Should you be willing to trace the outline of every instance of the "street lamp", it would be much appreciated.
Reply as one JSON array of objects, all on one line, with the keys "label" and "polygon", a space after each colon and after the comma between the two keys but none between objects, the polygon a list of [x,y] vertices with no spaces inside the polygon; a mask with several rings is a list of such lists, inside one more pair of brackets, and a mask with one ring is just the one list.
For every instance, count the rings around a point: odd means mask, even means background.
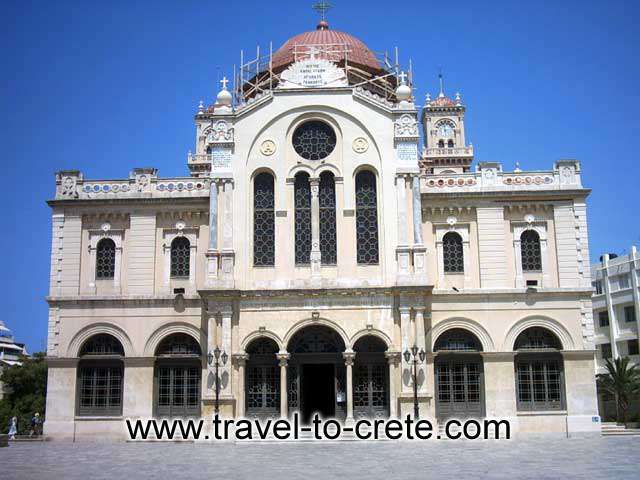
[{"label": "street lamp", "polygon": [[414,418],[419,420],[419,408],[417,390],[417,368],[418,360],[420,363],[424,362],[426,355],[425,351],[421,348],[418,352],[418,347],[414,344],[411,348],[411,350],[407,349],[404,353],[404,358],[407,363],[410,363],[412,358],[413,368],[412,378],[413,382],[414,404]]},{"label": "street lamp", "polygon": [[221,350],[216,346],[212,353],[211,350],[207,356],[208,364],[215,367],[214,376],[215,374],[215,413],[217,417],[219,410],[219,394],[220,390],[219,377],[219,372],[220,360],[222,361],[222,365],[225,365],[228,359],[228,356],[226,352],[221,352]]}]

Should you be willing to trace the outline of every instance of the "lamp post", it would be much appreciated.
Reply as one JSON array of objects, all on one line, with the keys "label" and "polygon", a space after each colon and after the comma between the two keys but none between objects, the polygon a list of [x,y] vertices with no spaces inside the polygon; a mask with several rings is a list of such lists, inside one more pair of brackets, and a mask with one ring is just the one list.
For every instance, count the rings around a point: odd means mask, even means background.
[{"label": "lamp post", "polygon": [[220,360],[224,366],[228,360],[228,356],[226,352],[221,352],[221,350],[216,346],[212,353],[211,350],[207,356],[208,363],[211,367],[213,365],[215,369],[214,371],[215,379],[215,399],[214,410],[216,417],[219,412],[219,394],[220,390],[219,375]]},{"label": "lamp post", "polygon": [[417,368],[418,360],[420,363],[424,362],[426,355],[425,351],[421,348],[418,352],[418,347],[414,344],[411,348],[411,350],[407,349],[404,353],[404,358],[407,363],[410,363],[412,360],[413,367],[412,378],[413,382],[414,404],[414,418],[419,420],[419,409],[417,389]]}]

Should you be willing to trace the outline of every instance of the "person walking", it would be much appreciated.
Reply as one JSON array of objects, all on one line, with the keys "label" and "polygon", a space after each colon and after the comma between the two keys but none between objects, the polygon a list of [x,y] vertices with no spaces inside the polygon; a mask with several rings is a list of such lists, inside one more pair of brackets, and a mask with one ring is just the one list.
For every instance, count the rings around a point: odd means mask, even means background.
[{"label": "person walking", "polygon": [[35,435],[35,436],[39,436],[41,422],[40,415],[37,411],[34,416],[31,420],[31,428],[29,436],[31,437]]},{"label": "person walking", "polygon": [[15,436],[17,433],[17,418],[18,417],[14,416],[11,419],[8,433],[10,441],[11,440],[15,440]]}]

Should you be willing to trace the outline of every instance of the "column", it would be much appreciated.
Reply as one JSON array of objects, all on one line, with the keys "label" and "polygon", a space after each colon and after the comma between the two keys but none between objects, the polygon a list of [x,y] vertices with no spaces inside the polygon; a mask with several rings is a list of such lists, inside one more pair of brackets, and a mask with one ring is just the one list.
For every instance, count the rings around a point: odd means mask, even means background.
[{"label": "column", "polygon": [[398,403],[396,390],[397,374],[397,367],[401,356],[400,352],[394,351],[386,351],[385,355],[387,359],[389,368],[389,418],[397,418],[397,405]]},{"label": "column", "polygon": [[209,205],[210,209],[209,216],[209,237],[208,248],[206,253],[207,261],[207,283],[210,283],[218,278],[219,261],[218,242],[218,184],[216,180],[212,179],[210,185],[210,201]]},{"label": "column", "polygon": [[[411,328],[410,321],[411,311],[409,307],[399,307],[402,338],[401,354],[411,347],[410,328]],[[403,392],[411,392],[410,384],[411,386],[410,375],[405,375],[405,372],[411,372],[411,365],[409,364],[402,358],[401,367],[402,389]]]},{"label": "column", "polygon": [[422,219],[420,185],[420,180],[419,175],[412,175],[412,200],[413,222],[414,243],[413,248],[413,261],[414,275],[419,276],[426,277],[427,273],[426,266],[426,248],[423,243],[422,230]]},{"label": "column", "polygon": [[[418,347],[418,351],[422,350],[426,351],[425,330],[424,307],[419,307],[415,309],[415,343]],[[426,366],[425,362],[418,362],[418,387],[420,392],[424,392],[426,389]]]},{"label": "column", "polygon": [[280,414],[281,418],[287,418],[288,414],[288,401],[287,378],[287,373],[288,359],[290,358],[290,354],[286,353],[279,353],[275,355],[279,359],[280,373]]},{"label": "column", "polygon": [[[214,350],[218,340],[217,329],[217,314],[208,310],[206,311],[207,319],[207,339],[206,350],[204,353],[205,356]],[[203,398],[212,398],[214,394],[215,384],[214,371],[214,367],[207,364],[207,368],[206,370],[207,374],[205,378],[203,378],[202,385]]]},{"label": "column", "polygon": [[[220,349],[230,355],[231,353],[231,320],[233,311],[230,309],[221,311],[221,328]],[[220,367],[221,390],[221,394],[226,395],[231,395],[231,373],[230,362],[227,362],[227,364]]]},{"label": "column", "polygon": [[353,375],[352,368],[355,358],[355,352],[351,351],[346,351],[342,354],[345,361],[346,371],[346,383],[347,405],[347,414],[346,421],[349,422],[354,420],[353,413]]},{"label": "column", "polygon": [[237,366],[238,374],[238,389],[236,399],[237,397],[236,410],[236,418],[243,418],[245,414],[245,370],[246,362],[249,356],[245,352],[240,354],[234,354],[232,357],[235,362]]},{"label": "column", "polygon": [[525,288],[524,276],[522,266],[521,243],[520,236],[522,232],[518,231],[514,236],[514,252],[516,275],[516,288]]},{"label": "column", "polygon": [[608,268],[609,266],[609,255],[605,254],[603,258],[603,277],[602,279],[603,291],[605,295],[606,304],[609,320],[609,333],[611,349],[612,359],[618,359],[619,355],[617,343],[617,335],[618,331],[617,320],[611,294],[610,281]]},{"label": "column", "polygon": [[321,273],[321,259],[320,244],[319,219],[320,215],[319,206],[319,178],[310,178],[311,204],[311,223],[312,243],[310,257],[312,277],[320,277]]},{"label": "column", "polygon": [[222,275],[225,279],[232,280],[234,272],[233,226],[233,180],[227,179],[224,183],[224,201],[223,224],[223,233],[221,257],[221,265]]},{"label": "column", "polygon": [[398,233],[396,250],[399,276],[405,276],[409,274],[410,265],[409,256],[410,250],[408,246],[407,223],[406,179],[404,175],[396,175],[396,182],[397,206],[397,229]]},{"label": "column", "polygon": [[542,276],[541,287],[550,287],[550,282],[548,254],[548,248],[547,244],[546,231],[544,236],[540,235],[541,260]]}]

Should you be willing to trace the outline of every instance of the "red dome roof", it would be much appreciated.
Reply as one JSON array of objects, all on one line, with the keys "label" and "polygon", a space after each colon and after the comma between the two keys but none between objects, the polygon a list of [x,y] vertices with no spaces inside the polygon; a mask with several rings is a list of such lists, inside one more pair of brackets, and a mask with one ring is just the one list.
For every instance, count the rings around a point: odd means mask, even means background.
[{"label": "red dome roof", "polygon": [[383,69],[375,56],[363,42],[349,34],[329,29],[328,25],[325,21],[321,21],[316,30],[302,33],[287,40],[284,45],[273,54],[273,70],[280,71],[297,59],[308,57],[309,46],[331,46],[330,52],[321,52],[316,55],[320,58],[326,58],[335,62],[339,62],[345,59],[350,63],[378,71]]}]

